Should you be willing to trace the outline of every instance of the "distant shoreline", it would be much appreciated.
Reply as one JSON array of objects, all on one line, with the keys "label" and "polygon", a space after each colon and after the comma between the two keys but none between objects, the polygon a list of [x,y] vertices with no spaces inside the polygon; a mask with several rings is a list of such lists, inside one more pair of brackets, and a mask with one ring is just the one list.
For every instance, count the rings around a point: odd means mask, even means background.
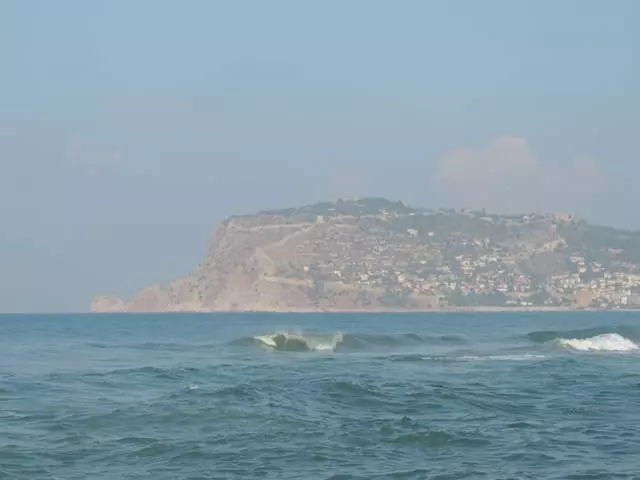
[{"label": "distant shoreline", "polygon": [[273,314],[277,313],[284,314],[424,314],[435,313],[439,314],[474,313],[566,313],[640,313],[640,307],[618,309],[604,308],[585,308],[581,309],[568,307],[449,307],[447,308],[419,309],[307,309],[259,310],[217,310],[213,311],[197,310],[145,311],[130,312],[126,311],[102,312],[42,312],[38,313],[28,312],[0,312],[0,316],[55,315],[55,316],[66,315],[153,315],[202,314],[240,314],[244,313],[265,314]]}]

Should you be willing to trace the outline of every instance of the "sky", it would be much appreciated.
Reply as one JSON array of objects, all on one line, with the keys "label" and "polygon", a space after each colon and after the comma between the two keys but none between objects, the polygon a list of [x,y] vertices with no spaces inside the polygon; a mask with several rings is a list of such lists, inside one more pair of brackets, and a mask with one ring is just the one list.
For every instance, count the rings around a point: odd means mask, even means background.
[{"label": "sky", "polygon": [[424,207],[474,207],[497,211],[571,211],[593,222],[640,229],[638,202],[640,117],[640,2],[633,0],[508,0],[386,1],[366,0],[308,2],[276,0],[201,1],[113,0],[109,2],[6,0],[0,2],[0,312],[87,311],[93,294],[114,292],[127,298],[146,285],[185,275],[204,257],[216,224],[231,215],[353,196],[382,196]]}]

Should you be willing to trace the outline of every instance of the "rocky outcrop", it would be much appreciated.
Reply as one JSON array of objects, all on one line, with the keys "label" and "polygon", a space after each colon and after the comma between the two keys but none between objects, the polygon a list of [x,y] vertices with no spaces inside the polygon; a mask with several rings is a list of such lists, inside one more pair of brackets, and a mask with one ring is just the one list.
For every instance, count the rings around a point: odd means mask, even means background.
[{"label": "rocky outcrop", "polygon": [[106,313],[123,312],[127,310],[127,306],[124,301],[116,296],[112,295],[104,295],[102,296],[98,296],[93,299],[91,306],[91,311],[95,313]]},{"label": "rocky outcrop", "polygon": [[132,312],[163,312],[168,310],[169,304],[169,296],[167,292],[158,285],[153,285],[146,288],[136,295],[127,307],[127,311]]},{"label": "rocky outcrop", "polygon": [[252,221],[232,220],[216,229],[208,256],[191,274],[175,280],[165,287],[154,285],[146,288],[134,297],[128,305],[115,297],[95,297],[91,308],[93,312],[173,312],[186,311],[195,312],[218,311],[274,311],[291,310],[314,311],[318,308],[311,304],[305,288],[297,284],[275,281],[278,266],[268,253],[271,247],[285,244],[287,239],[311,229],[315,224],[309,222],[293,225],[254,225]]}]

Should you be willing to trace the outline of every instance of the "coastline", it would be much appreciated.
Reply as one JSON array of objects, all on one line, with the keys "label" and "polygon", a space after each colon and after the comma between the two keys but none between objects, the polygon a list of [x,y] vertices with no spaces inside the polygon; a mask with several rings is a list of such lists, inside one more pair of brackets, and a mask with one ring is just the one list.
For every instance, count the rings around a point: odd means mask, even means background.
[{"label": "coastline", "polygon": [[542,306],[510,307],[477,306],[473,307],[455,307],[412,309],[391,308],[369,309],[324,308],[320,309],[309,308],[259,309],[210,310],[196,309],[176,309],[157,311],[129,311],[125,310],[109,311],[86,311],[32,312],[0,312],[0,317],[37,315],[41,316],[50,315],[54,316],[67,315],[163,315],[190,314],[240,314],[244,313],[267,314],[374,314],[455,314],[459,313],[476,314],[492,313],[496,314],[521,313],[626,313],[640,313],[640,307],[616,308],[600,308],[594,307],[586,308]]},{"label": "coastline", "polygon": [[574,313],[620,313],[624,312],[633,313],[640,313],[640,308],[598,308],[594,307],[588,308],[530,306],[522,307],[507,307],[478,306],[474,307],[457,307],[414,309],[362,309],[326,308],[318,309],[308,308],[264,309],[244,310],[240,309],[228,310],[182,310],[178,309],[158,311],[123,311],[101,312],[71,312],[66,314],[85,314],[109,315],[162,314],[168,315],[184,313],[191,314],[230,313],[269,313],[292,314],[424,314],[433,313],[444,314],[467,313]]}]

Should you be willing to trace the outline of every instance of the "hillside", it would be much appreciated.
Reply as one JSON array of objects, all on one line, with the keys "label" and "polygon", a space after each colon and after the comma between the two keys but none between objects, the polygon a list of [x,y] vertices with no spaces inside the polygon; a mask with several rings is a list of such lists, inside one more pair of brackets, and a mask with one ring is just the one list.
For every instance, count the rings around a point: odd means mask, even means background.
[{"label": "hillside", "polygon": [[317,311],[435,309],[458,307],[628,307],[640,302],[636,290],[640,285],[640,233],[591,225],[566,214],[498,215],[475,211],[414,209],[402,203],[376,198],[344,200],[228,218],[216,231],[208,255],[190,274],[165,286],[154,285],[145,289],[128,303],[112,296],[95,297],[91,311],[159,312],[164,311]]}]

